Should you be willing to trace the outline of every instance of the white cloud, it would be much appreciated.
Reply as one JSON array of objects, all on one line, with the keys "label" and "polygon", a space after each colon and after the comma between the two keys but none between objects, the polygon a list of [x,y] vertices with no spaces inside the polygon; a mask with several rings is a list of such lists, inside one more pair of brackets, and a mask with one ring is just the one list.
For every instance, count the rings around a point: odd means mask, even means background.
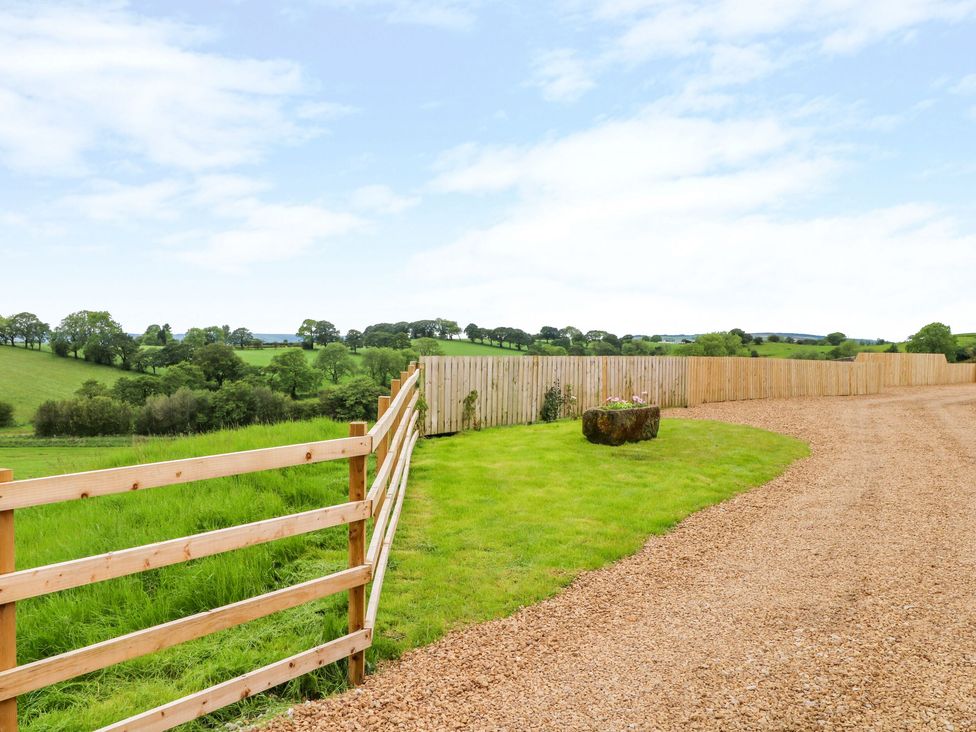
[{"label": "white cloud", "polygon": [[[850,333],[865,328],[863,335],[903,336],[901,332],[873,334],[870,324],[884,321],[903,331],[962,306],[968,274],[976,264],[976,237],[958,233],[952,217],[936,207],[916,203],[876,209],[854,215],[805,214],[806,209],[848,166],[829,143],[795,122],[762,115],[705,119],[654,106],[635,119],[604,122],[587,131],[519,148],[464,147],[445,154],[432,187],[443,192],[477,194],[513,191],[518,200],[492,224],[470,230],[444,246],[414,256],[411,271],[427,301],[453,297],[454,282],[463,281],[468,313],[493,313],[499,321],[524,326],[550,319],[592,327],[614,322],[622,331],[704,330],[736,325],[721,322],[721,313],[734,310],[743,327],[821,329],[826,322],[843,323]],[[527,300],[521,293],[531,292],[532,316],[526,324]],[[955,263],[951,274],[944,271],[947,260]]]},{"label": "white cloud", "polygon": [[318,205],[269,204],[255,199],[239,201],[242,218],[237,224],[224,230],[208,233],[194,233],[179,240],[183,246],[176,252],[176,256],[195,264],[224,273],[239,273],[255,263],[280,261],[302,255],[326,241],[353,231],[362,225],[361,220],[350,214],[333,211]]},{"label": "white cloud", "polygon": [[66,196],[62,202],[92,220],[120,223],[148,219],[173,219],[178,215],[177,200],[186,190],[186,185],[178,180],[168,179],[140,185],[126,185],[111,181],[96,181],[93,186],[95,190],[89,193]]},{"label": "white cloud", "polygon": [[544,98],[550,101],[567,102],[576,101],[587,91],[594,86],[594,82],[590,76],[585,64],[579,59],[571,49],[558,49],[539,54],[534,63],[531,84],[542,89]]},{"label": "white cloud", "polygon": [[[908,40],[922,24],[933,22],[954,23],[976,17],[976,3],[970,0],[782,0],[773,3],[768,0],[601,0],[595,3],[567,2],[570,18],[603,24],[612,35],[601,52],[584,61],[565,50],[567,69],[566,74],[553,73],[553,79],[566,78],[567,89],[574,89],[574,82],[592,85],[596,76],[617,65],[631,67],[657,59],[674,59],[687,62],[671,72],[689,84],[686,93],[728,85],[738,85],[761,78],[804,59],[854,53],[871,44],[891,40]],[[549,85],[537,83],[548,94]]]},{"label": "white cloud", "polygon": [[419,204],[421,198],[414,196],[405,196],[395,193],[390,187],[378,184],[360,187],[353,192],[350,198],[351,204],[355,209],[370,213],[389,215],[399,214]]},{"label": "white cloud", "polygon": [[310,119],[320,120],[350,111],[346,107],[308,98],[308,86],[300,68],[290,61],[242,58],[201,50],[208,37],[199,28],[136,16],[119,9],[96,10],[86,6],[57,7],[38,4],[0,10],[0,162],[14,168],[47,175],[77,174],[86,171],[92,153],[122,162],[138,158],[159,166],[189,170],[220,168],[257,160],[274,143],[298,141],[319,132]]},{"label": "white cloud", "polygon": [[976,74],[971,74],[964,77],[956,84],[952,86],[950,90],[955,94],[966,95],[976,94]]}]

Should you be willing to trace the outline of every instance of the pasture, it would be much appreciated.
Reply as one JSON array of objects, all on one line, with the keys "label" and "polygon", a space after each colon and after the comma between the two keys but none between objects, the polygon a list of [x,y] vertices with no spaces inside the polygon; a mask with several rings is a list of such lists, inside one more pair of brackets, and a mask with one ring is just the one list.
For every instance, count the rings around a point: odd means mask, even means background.
[{"label": "pasture", "polygon": [[[667,419],[658,440],[613,450],[585,442],[578,422],[493,429],[422,442],[415,452],[404,516],[391,562],[376,641],[368,656],[371,664],[436,639],[453,628],[499,616],[556,593],[583,570],[597,567],[637,550],[648,534],[663,532],[691,512],[773,478],[807,450],[798,440],[751,428],[718,423]],[[230,602],[346,566],[345,530],[337,528],[19,602],[19,660],[26,662]],[[24,568],[342,502],[348,477],[343,463],[318,464],[18,511],[18,566]],[[196,690],[342,634],[345,622],[345,598],[338,595],[21,697],[23,726],[35,730],[86,730]],[[0,464],[11,463],[19,477],[167,459],[344,436],[348,426],[323,419],[225,431],[172,440],[149,440],[124,448],[61,448],[46,455],[17,448],[0,448]],[[289,683],[275,695],[263,695],[214,715],[209,724],[262,714],[290,700],[332,692],[345,684],[341,669],[332,666]]]},{"label": "pasture", "polygon": [[71,398],[85,380],[96,379],[110,386],[125,373],[117,368],[93,364],[80,359],[57,357],[48,350],[37,351],[18,347],[0,347],[0,400],[12,403],[15,408],[15,421],[19,426],[28,423],[39,405],[46,400]]}]

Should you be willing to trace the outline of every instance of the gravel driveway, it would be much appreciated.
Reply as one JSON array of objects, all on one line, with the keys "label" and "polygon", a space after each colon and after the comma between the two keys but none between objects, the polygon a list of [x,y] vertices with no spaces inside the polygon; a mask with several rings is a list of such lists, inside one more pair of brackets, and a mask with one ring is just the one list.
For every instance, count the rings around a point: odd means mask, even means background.
[{"label": "gravel driveway", "polygon": [[584,576],[556,597],[506,619],[467,628],[385,667],[358,690],[295,708],[293,717],[273,723],[273,730],[392,729],[552,730],[757,729],[976,729],[976,385],[904,389],[870,397],[724,403],[671,412],[674,416],[715,419],[753,425],[801,437],[811,444],[814,453],[769,484],[690,517],[668,535],[652,538],[636,555]]}]

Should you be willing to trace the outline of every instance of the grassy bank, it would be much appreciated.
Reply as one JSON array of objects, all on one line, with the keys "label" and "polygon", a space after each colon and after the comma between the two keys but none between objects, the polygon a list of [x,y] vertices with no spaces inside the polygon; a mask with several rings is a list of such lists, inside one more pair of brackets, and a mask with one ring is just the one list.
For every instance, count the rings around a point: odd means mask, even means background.
[{"label": "grassy bank", "polygon": [[[689,513],[772,478],[806,450],[796,440],[744,427],[696,421],[666,420],[658,441],[615,449],[591,445],[581,438],[578,422],[497,429],[422,442],[416,450],[410,488],[381,607],[378,641],[369,654],[370,664],[435,639],[453,627],[503,615],[555,593],[582,570],[597,567],[636,550],[648,534],[664,531]],[[27,601],[19,604],[20,661],[27,662],[320,575],[346,564],[345,531],[343,527]],[[29,567],[341,502],[346,494],[346,464],[338,462],[18,511],[18,567]],[[32,694],[22,699],[23,726],[33,730],[87,730],[193,691],[322,642],[342,632],[345,607],[342,597],[323,600]],[[222,432],[131,447],[51,451],[52,466],[64,470],[110,466],[344,435],[347,426],[323,420]],[[251,717],[303,696],[327,693],[343,685],[341,668],[327,668],[209,719],[211,726],[242,716]],[[0,464],[19,459],[18,475],[48,473],[42,455],[17,457],[14,448],[0,448]]]}]

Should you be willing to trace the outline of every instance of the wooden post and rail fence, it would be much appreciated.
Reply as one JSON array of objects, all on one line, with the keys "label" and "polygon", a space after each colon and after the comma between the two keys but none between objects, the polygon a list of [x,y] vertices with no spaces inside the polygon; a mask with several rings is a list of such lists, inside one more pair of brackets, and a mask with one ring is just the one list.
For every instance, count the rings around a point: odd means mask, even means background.
[{"label": "wooden post and rail fence", "polygon": [[[421,368],[413,363],[392,382],[391,397],[379,397],[377,421],[369,431],[365,422],[352,422],[346,438],[17,481],[10,470],[0,469],[0,732],[17,731],[17,696],[344,591],[348,593],[348,630],[345,635],[308,650],[103,728],[103,732],[167,730],[344,658],[348,658],[348,679],[353,685],[363,682],[365,652],[373,640],[384,577],[406,490],[411,455],[417,440]],[[20,666],[16,656],[16,605],[17,601],[347,524],[349,568],[325,576]],[[349,501],[345,503],[60,563],[16,571],[14,549],[16,509],[107,495],[334,460],[349,461]],[[368,484],[367,457],[376,453],[375,476]]]},{"label": "wooden post and rail fence", "polygon": [[[365,651],[372,643],[384,578],[405,495],[412,452],[423,427],[428,435],[456,432],[469,427],[526,424],[537,421],[546,390],[558,384],[561,394],[570,396],[563,413],[570,417],[609,398],[645,393],[648,401],[666,407],[745,399],[877,394],[885,387],[976,383],[976,364],[948,364],[942,355],[861,353],[855,362],[689,357],[425,357],[391,382],[391,396],[379,396],[377,421],[370,430],[364,422],[351,422],[346,438],[17,481],[10,470],[0,469],[0,732],[17,731],[17,696],[344,591],[348,593],[348,631],[337,639],[103,728],[102,732],[167,730],[344,658],[348,659],[348,679],[354,685],[363,682]],[[16,605],[17,601],[342,525],[348,526],[348,568],[325,576],[20,666],[16,656]],[[349,500],[345,503],[69,561],[17,571],[14,558],[15,513],[17,509],[334,460],[349,461]],[[367,457],[376,454],[374,480],[367,479]],[[427,404],[425,424],[419,424],[421,394]]]}]

